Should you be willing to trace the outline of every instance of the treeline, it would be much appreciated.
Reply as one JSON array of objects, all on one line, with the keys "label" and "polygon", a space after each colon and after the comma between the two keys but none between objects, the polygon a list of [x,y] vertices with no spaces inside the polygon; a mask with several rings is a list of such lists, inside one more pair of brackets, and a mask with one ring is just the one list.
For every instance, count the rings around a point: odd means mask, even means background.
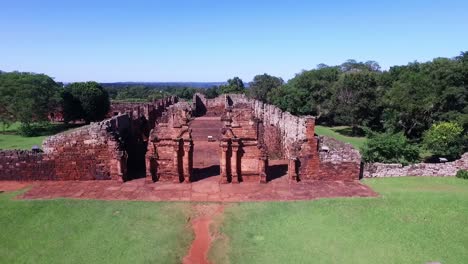
[{"label": "treeline", "polygon": [[44,128],[44,124],[49,120],[49,115],[52,113],[63,115],[64,121],[68,123],[72,121],[83,121],[87,123],[104,119],[110,108],[110,102],[108,94],[101,85],[95,82],[83,82],[73,83],[65,86],[61,83],[57,83],[47,75],[21,72],[0,72],[0,122],[4,126],[17,122],[21,123],[19,130],[20,134],[28,136],[33,136],[38,134],[38,132]]},{"label": "treeline", "polygon": [[266,74],[258,75],[247,85],[238,77],[231,78],[225,83],[208,88],[202,88],[157,84],[132,83],[100,84],[93,82],[64,85],[43,74],[12,72],[0,72],[0,122],[5,123],[19,121],[25,124],[46,120],[48,113],[63,109],[65,121],[82,120],[89,122],[103,119],[108,110],[110,100],[133,101],[148,101],[172,95],[191,100],[196,92],[204,93],[210,99],[224,93],[245,93],[251,97],[277,106],[283,110],[298,115],[314,115],[318,124],[351,126],[353,135],[361,135],[365,133],[371,138],[363,151],[364,158],[369,161],[416,161],[419,152],[415,147],[423,147],[432,154],[454,158],[467,149],[468,113],[468,52],[462,52],[459,56],[452,58],[439,58],[423,63],[415,62],[402,66],[395,66],[383,72],[376,61],[361,62],[349,60],[340,65],[332,66],[321,64],[314,69],[303,71],[287,82],[278,77]]},{"label": "treeline", "polygon": [[198,92],[204,92],[204,88],[197,88],[182,86],[149,86],[138,84],[140,85],[131,85],[121,86],[117,87],[109,85],[110,86],[104,86],[109,95],[111,99],[116,101],[139,102],[146,102],[162,98],[173,95],[187,100],[191,100],[194,94]]},{"label": "treeline", "polygon": [[254,98],[276,105],[283,110],[299,115],[316,115],[318,124],[351,126],[354,135],[366,134],[371,138],[363,151],[365,159],[369,161],[413,162],[417,160],[421,151],[428,151],[432,154],[452,158],[458,157],[462,152],[467,150],[468,112],[468,52],[464,52],[453,58],[438,58],[426,63],[414,62],[404,66],[395,66],[386,71],[382,71],[378,63],[373,61],[361,62],[349,60],[340,65],[332,66],[321,64],[315,69],[301,72],[285,84],[280,78],[267,75],[259,75],[254,78],[249,94]]}]

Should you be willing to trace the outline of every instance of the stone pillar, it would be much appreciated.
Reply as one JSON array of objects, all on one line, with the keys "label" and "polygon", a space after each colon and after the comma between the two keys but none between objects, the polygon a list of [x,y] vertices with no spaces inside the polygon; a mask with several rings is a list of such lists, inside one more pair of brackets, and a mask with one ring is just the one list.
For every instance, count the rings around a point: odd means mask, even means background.
[{"label": "stone pillar", "polygon": [[239,144],[237,140],[233,140],[231,146],[232,151],[231,162],[231,183],[239,183],[240,180],[239,179],[240,176],[238,172],[238,154]]},{"label": "stone pillar", "polygon": [[298,181],[298,178],[296,164],[296,158],[289,158],[288,169],[288,175],[289,179],[294,181]]},{"label": "stone pillar", "polygon": [[175,181],[179,180],[179,182],[181,177],[180,172],[180,165],[182,164],[179,164],[180,146],[180,140],[178,139],[174,139],[174,146],[173,159],[175,174],[178,178],[173,180],[175,180]]},{"label": "stone pillar", "polygon": [[225,141],[221,141],[220,146],[221,146],[221,150],[220,169],[221,179],[221,183],[227,183],[229,182],[228,178],[227,165],[227,153],[229,146],[229,142]]},{"label": "stone pillar", "polygon": [[192,148],[193,144],[192,141],[185,141],[184,144],[183,149],[184,147],[183,166],[183,170],[184,182],[189,183],[190,183],[192,174],[191,161]]},{"label": "stone pillar", "polygon": [[265,155],[263,155],[259,160],[259,169],[260,183],[267,183],[266,174],[266,169],[268,165],[268,157]]}]

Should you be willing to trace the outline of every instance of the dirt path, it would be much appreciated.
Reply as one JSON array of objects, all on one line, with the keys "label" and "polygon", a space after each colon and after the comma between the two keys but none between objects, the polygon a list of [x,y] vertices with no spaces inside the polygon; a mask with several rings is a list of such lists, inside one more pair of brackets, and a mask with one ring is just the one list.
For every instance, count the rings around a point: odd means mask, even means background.
[{"label": "dirt path", "polygon": [[192,219],[192,226],[195,234],[195,238],[186,257],[184,257],[183,264],[211,264],[208,260],[208,252],[210,248],[213,238],[210,232],[210,226],[213,222],[213,219],[219,215],[223,213],[224,206],[220,204],[200,204],[195,206],[196,215],[193,221]]}]

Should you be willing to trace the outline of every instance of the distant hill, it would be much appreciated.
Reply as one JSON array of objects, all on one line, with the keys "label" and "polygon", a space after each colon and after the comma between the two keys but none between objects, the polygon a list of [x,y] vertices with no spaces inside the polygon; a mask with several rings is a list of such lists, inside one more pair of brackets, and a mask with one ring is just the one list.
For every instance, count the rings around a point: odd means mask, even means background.
[{"label": "distant hill", "polygon": [[227,82],[113,82],[111,83],[102,83],[100,84],[104,87],[113,87],[115,88],[131,86],[137,86],[139,85],[149,87],[156,87],[154,88],[163,87],[179,87],[202,88],[210,88],[214,86],[217,86],[225,84]]}]

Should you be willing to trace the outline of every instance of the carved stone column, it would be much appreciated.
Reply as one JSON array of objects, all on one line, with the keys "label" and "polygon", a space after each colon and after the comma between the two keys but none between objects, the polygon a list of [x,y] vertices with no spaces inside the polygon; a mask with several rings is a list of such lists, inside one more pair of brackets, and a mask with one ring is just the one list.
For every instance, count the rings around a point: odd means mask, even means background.
[{"label": "carved stone column", "polygon": [[181,164],[179,164],[180,146],[180,139],[174,139],[174,143],[173,148],[174,146],[174,150],[173,155],[174,153],[173,159],[175,174],[177,179],[174,179],[174,181],[180,180],[181,177],[180,172],[180,168]]},{"label": "carved stone column", "polygon": [[183,170],[184,182],[189,183],[190,183],[192,174],[191,162],[192,148],[193,144],[192,141],[185,141],[184,144],[183,149],[184,147],[183,166]]},{"label": "carved stone column", "polygon": [[288,169],[288,176],[290,180],[294,181],[298,181],[297,169],[296,162],[297,164],[296,158],[289,158]]},{"label": "carved stone column", "polygon": [[232,154],[231,159],[231,183],[239,183],[240,179],[239,178],[240,176],[238,172],[238,154],[239,144],[238,140],[234,139],[233,138],[231,145]]},{"label": "carved stone column", "polygon": [[221,141],[220,145],[221,149],[220,169],[221,179],[221,183],[227,183],[229,182],[228,178],[227,163],[227,153],[229,146],[229,142],[225,141]]},{"label": "carved stone column", "polygon": [[260,157],[259,164],[259,169],[260,183],[267,183],[266,173],[266,169],[268,166],[268,159],[267,155],[263,155]]}]

